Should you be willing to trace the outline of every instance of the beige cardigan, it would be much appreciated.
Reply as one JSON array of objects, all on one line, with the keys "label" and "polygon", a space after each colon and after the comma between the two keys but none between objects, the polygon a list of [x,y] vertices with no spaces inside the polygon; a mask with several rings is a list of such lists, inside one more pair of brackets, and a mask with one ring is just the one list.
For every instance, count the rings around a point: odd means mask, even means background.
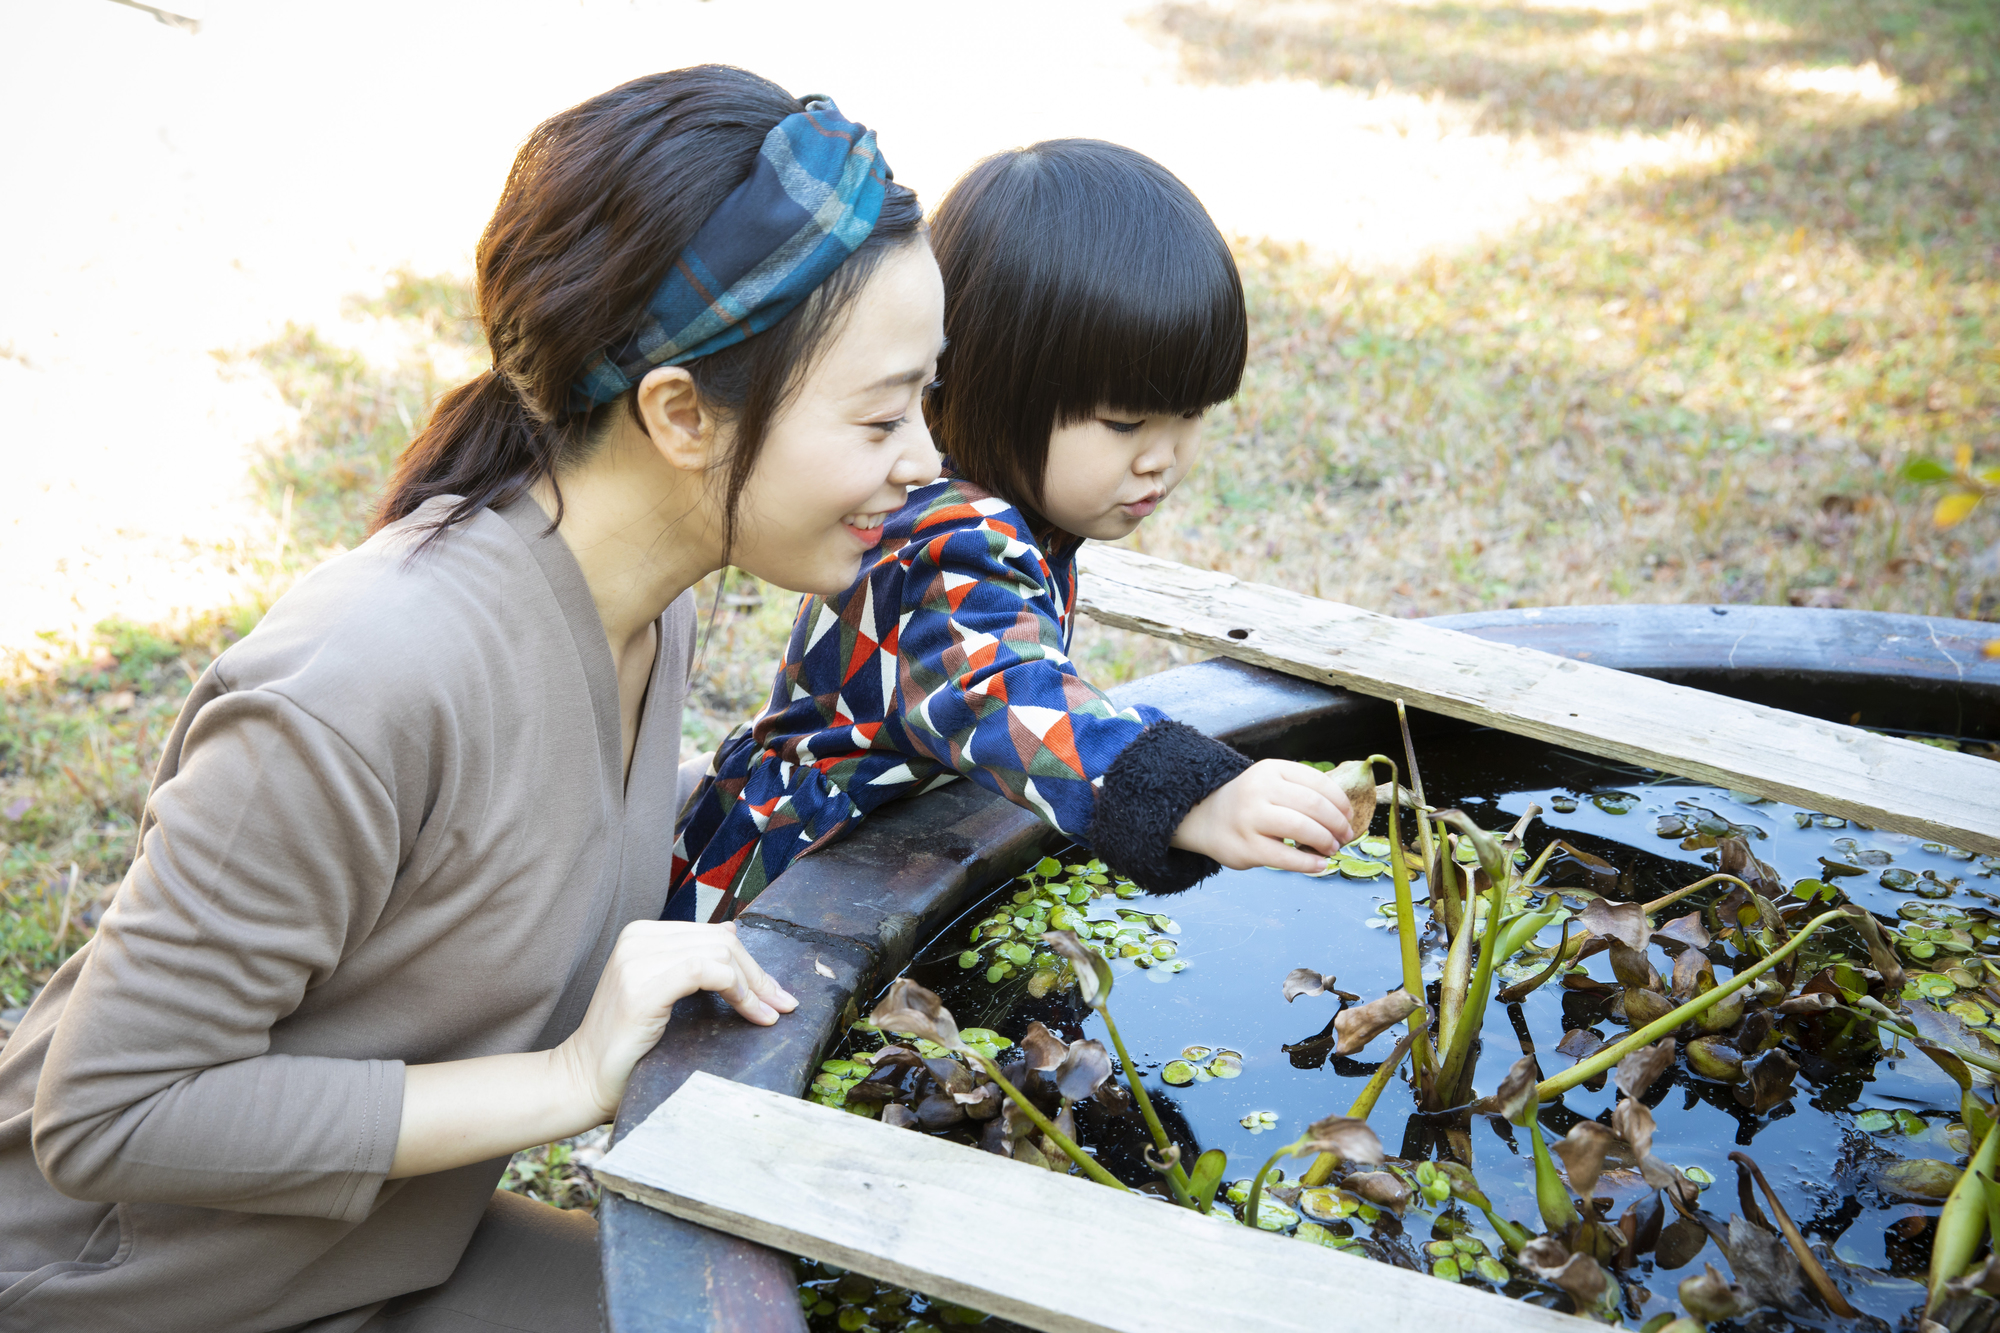
[{"label": "beige cardigan", "polygon": [[0,1055],[0,1329],[229,1333],[359,1324],[376,1302],[439,1283],[454,1269],[505,1161],[385,1183],[398,1135],[404,1066],[554,1046],[577,1026],[619,929],[661,913],[668,879],[682,708],[694,634],[691,596],[669,607],[628,778],[623,785],[616,673],[601,623],[577,563],[531,500],[482,513],[410,561],[409,519],[309,575],[197,681],[167,745],[147,807],[136,858],[93,940],[59,970]]}]

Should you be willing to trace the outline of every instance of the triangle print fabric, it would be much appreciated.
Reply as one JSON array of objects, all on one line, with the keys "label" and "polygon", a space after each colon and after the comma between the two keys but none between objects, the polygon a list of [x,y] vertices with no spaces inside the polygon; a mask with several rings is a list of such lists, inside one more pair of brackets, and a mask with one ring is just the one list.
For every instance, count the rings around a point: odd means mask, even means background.
[{"label": "triangle print fabric", "polygon": [[673,859],[676,892],[691,880],[725,891],[718,918],[733,916],[797,856],[840,837],[885,802],[967,775],[1081,841],[1090,827],[1098,780],[1139,732],[1165,716],[1150,708],[1120,708],[1078,676],[1066,653],[1075,591],[1074,539],[1046,554],[1017,509],[963,480],[948,477],[916,491],[887,523],[872,566],[839,598],[803,598],[766,710],[726,739],[683,817]]}]

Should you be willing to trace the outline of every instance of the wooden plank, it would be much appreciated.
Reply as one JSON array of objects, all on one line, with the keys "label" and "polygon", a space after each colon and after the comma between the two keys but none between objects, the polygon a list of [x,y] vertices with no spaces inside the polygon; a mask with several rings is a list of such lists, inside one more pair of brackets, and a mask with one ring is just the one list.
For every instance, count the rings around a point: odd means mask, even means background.
[{"label": "wooden plank", "polygon": [[1291,592],[1091,542],[1082,552],[1078,608],[1102,623],[1174,639],[1233,658],[1480,724],[1979,852],[2000,853],[2000,763],[1510,645]]},{"label": "wooden plank", "polygon": [[1284,1237],[1275,1236],[836,1110],[698,1072],[598,1163],[593,1173],[607,1188],[684,1218],[1056,1333],[1178,1333],[1191,1328],[1225,1328],[1240,1333],[1355,1327],[1389,1333],[1588,1333],[1573,1317]]}]

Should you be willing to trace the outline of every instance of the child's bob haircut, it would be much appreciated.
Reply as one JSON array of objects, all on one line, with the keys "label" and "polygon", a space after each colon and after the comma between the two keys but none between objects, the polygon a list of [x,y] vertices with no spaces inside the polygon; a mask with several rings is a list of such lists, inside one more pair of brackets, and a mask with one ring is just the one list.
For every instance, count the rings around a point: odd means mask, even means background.
[{"label": "child's bob haircut", "polygon": [[944,278],[948,346],[927,415],[938,445],[957,474],[1016,505],[1039,511],[1049,435],[1056,427],[1091,419],[1101,409],[1136,414],[1192,414],[1235,395],[1246,360],[1247,326],[1241,279],[1227,245],[1199,201],[1173,174],[1140,152],[1098,140],[1062,138],[999,153],[977,164],[944,198],[932,220],[932,244]]}]

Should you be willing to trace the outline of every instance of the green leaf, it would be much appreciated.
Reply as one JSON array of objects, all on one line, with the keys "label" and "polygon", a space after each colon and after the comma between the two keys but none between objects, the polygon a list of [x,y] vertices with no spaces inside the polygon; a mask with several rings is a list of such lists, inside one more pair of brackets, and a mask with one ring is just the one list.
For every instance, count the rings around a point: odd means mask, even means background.
[{"label": "green leaf", "polygon": [[1201,1154],[1189,1175],[1189,1192],[1203,1211],[1207,1211],[1213,1200],[1227,1164],[1227,1155],[1221,1149],[1210,1149]]},{"label": "green leaf", "polygon": [[1949,466],[1938,459],[1927,457],[1915,457],[1906,461],[1900,470],[1901,479],[1909,482],[1926,483],[1950,480],[1954,474]]}]

